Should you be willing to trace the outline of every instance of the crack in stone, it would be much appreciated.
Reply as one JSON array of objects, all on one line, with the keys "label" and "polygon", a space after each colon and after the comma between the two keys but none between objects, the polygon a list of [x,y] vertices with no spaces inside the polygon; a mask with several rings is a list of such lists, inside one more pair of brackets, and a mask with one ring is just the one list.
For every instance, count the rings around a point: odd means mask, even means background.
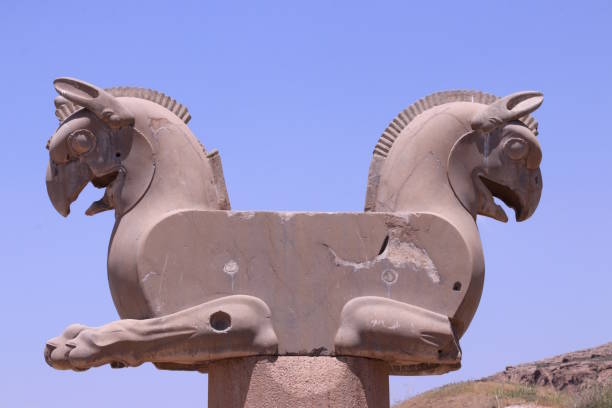
[{"label": "crack in stone", "polygon": [[384,251],[373,259],[360,262],[355,262],[341,258],[330,246],[324,243],[322,245],[328,249],[334,258],[336,266],[352,267],[354,272],[363,269],[370,269],[380,262],[386,260],[392,265],[397,268],[403,268],[412,264],[417,271],[424,271],[433,283],[440,283],[440,276],[438,270],[429,256],[426,250],[417,246],[411,242],[403,242],[395,238],[390,238],[388,243]]}]

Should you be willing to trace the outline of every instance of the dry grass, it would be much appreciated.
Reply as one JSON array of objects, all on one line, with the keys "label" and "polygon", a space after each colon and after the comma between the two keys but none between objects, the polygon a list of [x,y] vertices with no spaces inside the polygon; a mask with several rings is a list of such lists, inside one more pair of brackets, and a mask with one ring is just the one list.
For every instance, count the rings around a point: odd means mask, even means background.
[{"label": "dry grass", "polygon": [[600,386],[592,388],[577,396],[575,400],[574,408],[612,408],[612,384],[606,386]]},{"label": "dry grass", "polygon": [[555,408],[599,408],[604,407],[611,408],[612,406],[601,405],[576,405],[576,399],[568,394],[557,391],[551,388],[537,387],[514,384],[485,381],[475,381],[452,384],[422,394],[394,406],[394,408],[437,408],[441,407],[452,408],[470,407],[475,408],[502,408],[510,405],[529,404]]}]

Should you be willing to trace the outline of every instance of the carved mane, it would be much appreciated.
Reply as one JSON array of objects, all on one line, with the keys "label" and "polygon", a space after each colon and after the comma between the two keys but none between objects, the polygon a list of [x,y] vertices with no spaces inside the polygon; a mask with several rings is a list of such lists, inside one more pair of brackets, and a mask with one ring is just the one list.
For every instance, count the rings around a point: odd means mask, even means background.
[{"label": "carved mane", "polygon": [[[417,101],[401,112],[392,120],[383,132],[373,150],[373,155],[369,170],[366,196],[365,211],[374,211],[375,207],[375,199],[378,188],[379,178],[379,170],[390,152],[395,142],[400,136],[409,123],[426,111],[441,105],[454,102],[468,102],[489,105],[501,98],[494,95],[478,91],[464,90],[454,90],[450,91],[436,92]],[[538,122],[530,115],[526,115],[518,119],[537,136],[538,134]]]},{"label": "carved mane", "polygon": [[[174,99],[160,92],[151,89],[135,87],[113,87],[111,88],[106,88],[105,91],[116,97],[133,97],[150,101],[155,103],[167,109],[179,118],[186,124],[190,121],[191,117],[187,107]],[[59,120],[61,122],[78,110],[83,108],[67,100],[63,99],[61,103],[56,105],[56,109],[55,113]]]},{"label": "carved mane", "polygon": [[[373,152],[374,156],[379,156],[386,158],[395,141],[399,136],[402,130],[413,120],[422,113],[437,106],[453,102],[466,102],[479,103],[489,105],[500,98],[496,96],[478,91],[462,90],[454,90],[452,91],[437,92],[419,100],[398,114],[389,124],[383,132],[376,145]],[[537,135],[538,122],[530,115],[527,115],[519,119]]]}]

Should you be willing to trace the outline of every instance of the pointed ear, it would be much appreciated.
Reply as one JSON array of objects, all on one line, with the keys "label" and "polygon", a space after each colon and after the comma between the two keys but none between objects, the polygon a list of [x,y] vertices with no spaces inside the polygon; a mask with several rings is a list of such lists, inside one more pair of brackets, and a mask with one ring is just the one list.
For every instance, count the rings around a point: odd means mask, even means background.
[{"label": "pointed ear", "polygon": [[504,124],[518,119],[536,110],[543,102],[543,93],[535,91],[523,91],[506,96],[494,102],[486,107],[473,118],[471,123],[472,129],[477,130],[489,131]]},{"label": "pointed ear", "polygon": [[525,91],[523,92],[519,92],[500,99],[506,103],[506,107],[512,114],[514,120],[526,115],[534,111],[540,107],[544,99],[542,92],[532,91]]},{"label": "pointed ear", "polygon": [[89,102],[98,98],[101,90],[95,86],[79,80],[71,78],[57,78],[54,82],[54,86],[57,92],[62,96],[74,103],[83,106]]},{"label": "pointed ear", "polygon": [[121,104],[119,100],[100,88],[88,83],[72,78],[59,78],[54,81],[54,86],[57,92],[64,98],[75,104],[86,108],[91,111],[113,128],[120,128],[124,126],[129,126],[134,124],[134,116]]}]

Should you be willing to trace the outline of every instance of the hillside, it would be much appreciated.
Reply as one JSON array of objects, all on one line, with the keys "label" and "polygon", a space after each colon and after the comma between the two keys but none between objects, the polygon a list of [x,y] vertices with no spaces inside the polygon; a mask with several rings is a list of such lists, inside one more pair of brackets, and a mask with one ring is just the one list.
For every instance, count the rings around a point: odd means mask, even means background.
[{"label": "hillside", "polygon": [[492,376],[479,380],[447,385],[424,393],[398,404],[393,408],[432,408],[436,407],[457,408],[463,407],[484,408],[518,407],[585,408],[612,408],[612,342],[598,347],[569,353],[534,362],[508,367],[503,371]]}]

